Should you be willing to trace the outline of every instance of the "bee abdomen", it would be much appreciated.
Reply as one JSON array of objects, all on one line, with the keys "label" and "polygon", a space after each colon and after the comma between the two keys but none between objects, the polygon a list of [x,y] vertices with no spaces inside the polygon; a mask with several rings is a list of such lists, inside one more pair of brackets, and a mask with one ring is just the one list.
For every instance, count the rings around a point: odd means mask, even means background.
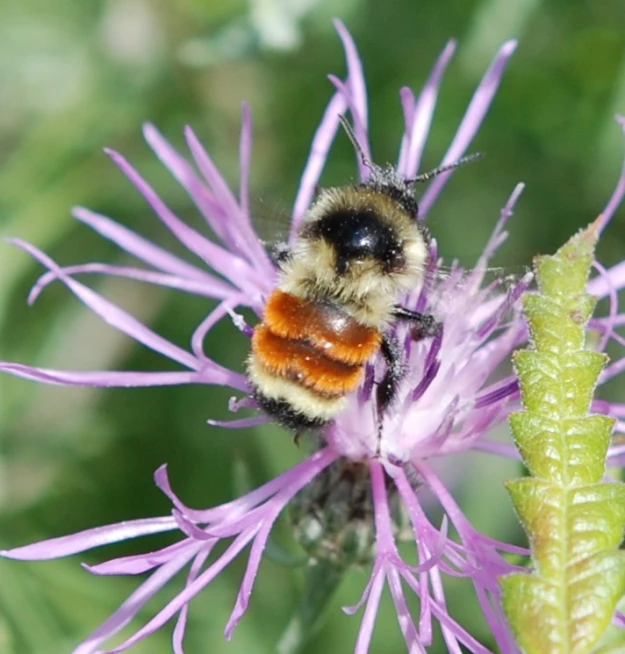
[{"label": "bee abdomen", "polygon": [[271,295],[266,304],[263,322],[275,335],[290,339],[306,341],[318,349],[329,358],[349,364],[360,365],[368,361],[379,349],[381,342],[381,334],[379,330],[363,325],[331,301],[311,301],[276,289]]},{"label": "bee abdomen", "polygon": [[303,340],[296,340],[275,335],[267,325],[261,324],[256,328],[253,338],[253,352],[269,372],[282,378],[288,379],[316,392],[320,396],[330,398],[340,397],[353,390],[358,386],[362,378],[363,368],[361,364],[348,364],[327,356],[323,350]]},{"label": "bee abdomen", "polygon": [[252,351],[248,364],[248,368],[256,399],[264,410],[281,424],[294,429],[320,427],[332,420],[346,405],[345,395],[358,387],[364,375],[364,364],[380,347],[381,335],[377,330],[361,325],[352,317],[331,303],[310,301],[278,290],[271,295],[266,306],[263,322],[256,327],[252,341]]}]

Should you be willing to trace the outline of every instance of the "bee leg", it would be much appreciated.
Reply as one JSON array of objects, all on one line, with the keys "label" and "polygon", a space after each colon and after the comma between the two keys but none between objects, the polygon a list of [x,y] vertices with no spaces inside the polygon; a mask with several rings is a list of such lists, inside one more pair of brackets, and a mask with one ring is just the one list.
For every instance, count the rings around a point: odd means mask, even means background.
[{"label": "bee leg", "polygon": [[431,315],[413,311],[400,306],[396,306],[393,315],[396,320],[411,323],[413,336],[417,340],[425,338],[437,336],[440,332],[443,325],[439,322]]},{"label": "bee leg", "polygon": [[381,346],[381,351],[387,363],[387,370],[383,378],[378,385],[376,393],[379,417],[380,421],[382,416],[393,400],[396,394],[398,385],[404,374],[405,370],[401,354],[401,350],[395,338],[389,335],[384,335]]}]

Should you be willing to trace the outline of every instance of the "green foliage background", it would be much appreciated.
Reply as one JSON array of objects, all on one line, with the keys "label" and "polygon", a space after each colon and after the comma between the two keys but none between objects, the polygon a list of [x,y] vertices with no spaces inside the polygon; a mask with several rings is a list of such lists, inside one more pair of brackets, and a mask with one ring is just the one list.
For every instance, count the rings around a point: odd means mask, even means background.
[{"label": "green foliage background", "polygon": [[[267,0],[247,3],[228,0],[4,0],[0,5],[0,235],[28,238],[64,264],[88,261],[124,262],[124,255],[69,217],[69,207],[79,203],[111,216],[163,244],[176,248],[126,180],[100,150],[105,144],[123,152],[185,220],[197,221],[189,202],[142,142],[140,124],[149,119],[183,149],[182,126],[191,123],[230,181],[236,186],[240,105],[247,99],[254,115],[253,194],[259,221],[284,225],[316,125],[332,89],[325,75],[345,71],[340,43],[330,23],[333,15],[343,18],[359,46],[368,78],[375,160],[394,160],[402,127],[398,91],[404,83],[418,89],[448,38],[457,37],[460,46],[445,80],[424,164],[436,166],[450,141],[476,85],[499,45],[510,36],[521,40],[492,109],[473,147],[489,156],[455,175],[431,216],[430,225],[446,255],[470,264],[477,257],[506,199],[518,180],[528,184],[511,224],[512,236],[496,262],[503,265],[527,264],[536,252],[551,252],[600,211],[612,191],[622,161],[623,141],[612,114],[625,111],[625,31],[620,0],[557,2],[492,0],[459,2],[348,0]],[[167,461],[174,486],[188,503],[204,507],[233,497],[241,477],[256,485],[301,457],[288,435],[273,428],[239,433],[207,427],[207,417],[227,417],[228,391],[203,387],[99,391],[50,388],[3,376],[0,380],[0,546],[14,545],[124,519],[164,514],[170,506],[152,485],[152,470]],[[103,326],[58,284],[47,291],[33,309],[25,306],[26,293],[40,271],[24,253],[0,243],[0,358],[58,367],[161,370],[172,366]],[[80,568],[76,559],[35,565],[0,561],[0,653],[64,654],[106,617],[136,585],[135,579],[94,578]],[[242,574],[242,565],[233,565],[194,603],[187,652],[272,652],[298,597],[301,573],[264,561],[248,614],[228,645],[221,634]],[[500,480],[517,472],[483,456],[468,466],[466,456],[451,473],[464,506],[479,527],[501,538],[520,538]],[[211,308],[204,299],[102,279],[97,286],[176,343],[187,344],[192,330]],[[333,605],[329,623],[305,652],[351,651],[359,619],[345,616],[338,607],[358,600],[367,576],[350,572]],[[224,364],[240,368],[246,342],[226,321],[211,333],[207,348]],[[373,652],[404,651],[390,601],[382,609]],[[599,257],[608,266],[622,259],[625,236],[622,210],[599,247]],[[323,181],[340,185],[354,174],[353,154],[343,142],[335,150]],[[450,602],[488,643],[463,584],[450,592]],[[170,652],[169,634],[164,630],[134,652]],[[91,554],[89,561],[148,547],[145,541]],[[288,528],[277,535],[288,547]]]}]

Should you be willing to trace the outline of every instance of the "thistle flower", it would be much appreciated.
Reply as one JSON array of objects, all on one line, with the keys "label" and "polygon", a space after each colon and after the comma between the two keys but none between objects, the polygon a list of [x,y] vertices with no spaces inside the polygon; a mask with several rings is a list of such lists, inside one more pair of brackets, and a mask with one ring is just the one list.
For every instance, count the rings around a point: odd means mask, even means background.
[{"label": "thistle flower", "polygon": [[[434,240],[429,265],[422,284],[405,300],[406,307],[433,311],[444,327],[436,338],[415,343],[402,326],[396,329],[408,369],[397,399],[378,430],[373,391],[377,362],[369,366],[364,384],[350,399],[349,407],[321,437],[318,450],[288,471],[242,497],[210,509],[198,510],[185,506],[170,487],[165,466],[156,471],[155,482],[174,506],[171,515],[110,525],[1,552],[4,557],[26,560],[52,559],[149,534],[178,530],[179,541],[162,549],[86,567],[95,574],[151,574],[108,620],[76,647],[75,654],[102,652],[101,646],[132,621],[143,606],[178,573],[188,566],[185,588],[122,644],[105,651],[123,652],[177,616],[173,637],[173,650],[180,654],[191,600],[249,545],[246,570],[225,633],[228,639],[247,609],[261,558],[274,523],[289,503],[294,504],[300,537],[318,559],[346,556],[345,539],[329,541],[329,520],[315,525],[305,507],[319,501],[318,484],[330,485],[331,492],[365,507],[366,526],[350,561],[372,561],[370,579],[358,604],[344,610],[350,614],[365,606],[355,650],[360,654],[368,651],[382,590],[388,584],[408,651],[423,652],[433,640],[433,621],[438,622],[449,651],[489,652],[448,613],[442,581],[444,575],[469,578],[498,648],[507,654],[517,650],[501,610],[498,577],[516,569],[502,554],[526,552],[476,532],[431,465],[430,459],[473,449],[506,456],[517,456],[513,446],[488,442],[486,433],[519,406],[518,385],[512,376],[492,382],[494,371],[528,336],[515,302],[530,282],[527,276],[507,290],[500,281],[484,287],[484,274],[491,256],[507,236],[506,225],[523,185],[513,191],[473,272],[456,265],[442,278]],[[239,197],[232,192],[191,129],[185,130],[189,149],[199,172],[169,145],[151,124],[143,130],[149,145],[186,191],[220,242],[215,242],[182,222],[120,154],[108,152],[164,224],[183,245],[207,265],[207,271],[164,250],[108,218],[79,207],[73,215],[151,268],[123,267],[93,263],[62,268],[32,245],[14,240],[48,269],[31,291],[31,303],[52,280],[60,280],[102,319],[141,343],[182,365],[178,372],[76,372],[36,368],[14,363],[0,363],[1,371],[52,384],[88,386],[143,386],[189,384],[226,385],[244,394],[230,408],[253,407],[246,376],[227,369],[205,355],[201,344],[214,325],[228,315],[246,335],[252,330],[234,310],[244,306],[262,315],[263,301],[276,282],[276,270],[251,225],[247,188],[251,153],[251,119],[245,107],[240,147],[241,172]],[[171,343],[75,278],[79,273],[112,275],[169,287],[221,301],[194,332],[189,351]],[[293,210],[291,239],[309,205],[339,124],[339,115],[349,110],[359,143],[368,157],[369,149],[365,81],[355,46],[343,25],[336,23],[347,55],[347,79],[330,78],[336,89],[316,133]],[[417,173],[442,77],[456,46],[448,43],[417,99],[407,87],[400,92],[405,124],[396,170],[410,179]],[[442,163],[450,163],[464,154],[487,112],[515,43],[510,41],[502,46],[478,87]],[[398,551],[396,533],[397,506],[407,515],[416,543],[417,566],[408,564]],[[612,298],[625,281],[621,265],[599,274],[592,292]],[[429,521],[419,498],[419,486],[427,485],[446,513],[440,528]],[[427,215],[450,175],[435,177],[419,201],[421,216]],[[594,320],[604,347],[622,320],[614,304],[608,318]],[[604,215],[606,225],[625,191],[625,170]],[[258,416],[217,425],[246,428],[266,420]],[[419,596],[419,616],[413,617],[408,607],[406,592]],[[600,403],[603,412],[621,416],[622,406]],[[625,364],[617,362],[603,376],[618,375]],[[230,541],[223,553],[213,556],[217,543]],[[355,483],[367,490],[356,501]],[[350,469],[347,491],[338,491]],[[450,522],[458,537],[447,535]],[[357,526],[349,534],[353,547]]]}]

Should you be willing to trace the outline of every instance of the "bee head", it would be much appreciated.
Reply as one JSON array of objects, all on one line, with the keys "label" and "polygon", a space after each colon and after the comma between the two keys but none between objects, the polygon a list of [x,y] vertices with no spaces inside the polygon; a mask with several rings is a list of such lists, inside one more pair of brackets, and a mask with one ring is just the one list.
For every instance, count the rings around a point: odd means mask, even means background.
[{"label": "bee head", "polygon": [[483,153],[476,153],[461,158],[449,164],[443,165],[413,178],[408,179],[401,175],[395,167],[391,165],[381,167],[369,160],[357,139],[351,126],[344,115],[340,115],[339,119],[347,135],[359,156],[364,166],[369,169],[371,173],[369,179],[361,185],[370,188],[388,196],[401,205],[408,215],[414,216],[415,221],[418,217],[418,204],[414,194],[414,184],[423,183],[441,174],[483,157]]}]

